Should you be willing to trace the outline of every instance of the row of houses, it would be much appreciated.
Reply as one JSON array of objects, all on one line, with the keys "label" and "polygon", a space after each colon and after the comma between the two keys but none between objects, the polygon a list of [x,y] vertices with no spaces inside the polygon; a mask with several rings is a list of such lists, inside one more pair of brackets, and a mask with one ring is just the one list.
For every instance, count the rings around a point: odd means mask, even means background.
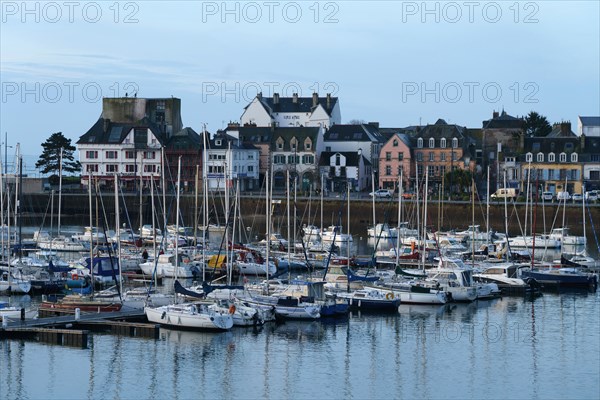
[{"label": "row of houses", "polygon": [[102,113],[97,121],[77,142],[84,185],[90,177],[104,185],[111,185],[117,173],[126,188],[149,188],[151,180],[160,186],[164,179],[172,183],[176,180],[179,164],[183,189],[190,191],[205,178],[210,190],[222,190],[234,180],[238,181],[242,190],[255,190],[261,187],[267,174],[272,174],[275,189],[284,190],[289,182],[296,182],[299,189],[304,191],[320,189],[323,184],[328,191],[342,191],[349,182],[355,192],[373,187],[397,189],[401,176],[404,189],[409,190],[415,186],[415,180],[428,172],[430,187],[440,186],[450,171],[469,170],[483,183],[489,178],[491,188],[503,187],[505,174],[507,186],[520,188],[527,179],[547,191],[564,190],[565,183],[569,192],[580,192],[584,183],[588,189],[600,188],[600,117],[578,117],[578,134],[572,131],[570,122],[556,123],[547,137],[525,137],[524,118],[494,111],[490,119],[483,121],[481,128],[468,128],[439,119],[432,124],[399,128],[381,127],[377,122],[342,124],[339,99],[328,94],[321,98],[316,92],[310,97],[280,97],[277,93],[265,98],[260,92],[244,109],[239,122],[233,122],[213,134],[183,126],[181,115],[181,100],[177,98],[104,98]]}]

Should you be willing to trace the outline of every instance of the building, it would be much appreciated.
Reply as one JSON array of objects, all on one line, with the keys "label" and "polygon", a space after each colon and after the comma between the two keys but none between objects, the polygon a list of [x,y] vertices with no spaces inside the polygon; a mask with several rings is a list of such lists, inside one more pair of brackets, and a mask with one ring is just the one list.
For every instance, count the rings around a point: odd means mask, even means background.
[{"label": "building", "polygon": [[167,181],[172,182],[176,182],[178,173],[179,160],[181,159],[180,181],[184,192],[190,192],[195,190],[196,178],[201,188],[202,177],[203,145],[203,138],[191,128],[187,127],[172,135],[165,145],[165,160],[166,164],[165,168]]},{"label": "building", "polygon": [[181,106],[179,98],[160,98],[148,99],[133,97],[124,98],[104,98],[102,114],[96,122],[76,143],[79,154],[79,160],[82,165],[82,184],[87,185],[89,176],[98,181],[101,186],[112,186],[115,175],[119,175],[125,189],[149,188],[151,178],[160,186],[162,150],[174,133],[182,130],[180,110]]},{"label": "building", "polygon": [[[475,152],[475,140],[467,135],[467,128],[452,124],[448,124],[444,119],[438,119],[435,124],[426,126],[417,132],[413,140],[413,160],[416,164],[416,174],[411,177],[413,186],[416,178],[422,179],[425,174],[425,168],[427,168],[430,188],[435,191],[445,178],[445,173],[458,169],[475,171],[476,164],[474,156]],[[456,182],[445,182],[445,185],[449,185],[452,192],[457,191],[453,186]]]},{"label": "building", "polygon": [[353,191],[361,191],[369,188],[368,185],[371,180],[371,164],[369,160],[362,155],[362,150],[355,152],[322,152],[319,160],[320,173],[325,179],[324,183],[328,190],[334,192],[340,192],[344,190],[349,182]]},{"label": "building", "polygon": [[[386,141],[385,137],[379,132],[379,127],[377,123],[370,123],[366,124],[340,124],[334,125],[324,133],[323,139],[322,150],[329,152],[356,152],[360,150],[370,163],[376,169],[379,165],[379,157],[381,148]],[[374,170],[376,181],[379,171]]]},{"label": "building", "polygon": [[245,107],[241,119],[241,125],[254,125],[260,127],[322,127],[326,129],[335,124],[341,123],[341,116],[339,102],[337,97],[332,97],[329,93],[323,98],[316,93],[313,93],[312,97],[299,97],[297,93],[290,97],[280,97],[279,93],[274,93],[272,97],[263,97],[262,93],[258,93],[256,97]]},{"label": "building", "polygon": [[545,137],[530,137],[524,139],[524,153],[520,160],[520,165],[522,178],[521,187],[522,194],[526,191],[528,182],[536,193],[535,187],[542,191],[549,191],[554,193],[565,190],[571,193],[581,193],[583,180],[583,167],[579,155],[581,151],[581,142],[579,137],[572,131],[570,122],[562,122],[553,125],[553,130]]},{"label": "building", "polygon": [[239,182],[239,187],[241,191],[252,190],[258,187],[259,183],[259,150],[249,143],[244,143],[240,139],[229,135],[223,131],[218,131],[210,141],[209,146],[206,152],[206,174],[209,190],[225,190],[225,187],[232,187],[236,181]]},{"label": "building", "polygon": [[408,184],[410,180],[412,163],[411,150],[411,139],[406,133],[395,133],[383,146],[380,152],[379,161],[379,188],[396,190],[401,175],[403,182],[403,188],[408,188]]},{"label": "building", "polygon": [[267,127],[259,127],[252,125],[241,126],[237,123],[229,123],[224,132],[228,135],[240,139],[242,143],[249,143],[256,147],[259,151],[259,186],[263,185],[265,176],[271,165],[271,143],[273,132],[275,128],[271,126]]},{"label": "building", "polygon": [[590,137],[600,137],[600,116],[590,117],[578,116],[578,136],[584,135]]}]

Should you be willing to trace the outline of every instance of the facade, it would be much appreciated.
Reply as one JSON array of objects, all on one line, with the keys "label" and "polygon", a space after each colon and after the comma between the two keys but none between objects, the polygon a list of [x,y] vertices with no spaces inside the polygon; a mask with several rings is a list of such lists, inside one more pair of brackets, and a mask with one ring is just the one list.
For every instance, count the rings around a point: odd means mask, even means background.
[{"label": "facade", "polygon": [[323,129],[320,127],[299,127],[295,128],[274,128],[272,132],[271,147],[271,160],[273,172],[273,188],[283,191],[286,187],[286,181],[287,171],[289,171],[290,181],[297,179],[298,188],[303,191],[307,191],[320,185],[319,180],[318,162],[320,154],[318,143],[319,139],[323,134]]},{"label": "facade", "polygon": [[241,126],[236,123],[229,123],[225,131],[226,134],[239,139],[243,143],[253,144],[259,151],[259,184],[262,186],[266,174],[271,164],[271,143],[274,127],[259,127],[252,125]]},{"label": "facade", "polygon": [[165,149],[165,170],[167,173],[167,180],[173,182],[177,182],[178,167],[180,156],[181,158],[181,186],[184,192],[190,192],[195,190],[196,176],[198,176],[198,183],[201,188],[202,174],[202,161],[203,141],[202,137],[191,128],[187,127],[172,135],[166,144]]},{"label": "facade", "polygon": [[[381,148],[387,139],[379,132],[378,124],[374,124],[341,124],[335,125],[325,132],[323,139],[322,150],[329,152],[356,152],[360,150],[363,156],[367,158],[373,167],[379,167],[379,159]],[[374,171],[376,180],[378,175],[379,171]]]},{"label": "facade", "polygon": [[239,181],[240,190],[252,190],[258,187],[259,183],[259,150],[255,147],[236,138],[228,135],[223,131],[218,131],[210,141],[209,146],[206,152],[206,174],[209,190],[214,190],[218,191],[223,190],[227,187],[232,187],[234,181]]},{"label": "facade", "polygon": [[381,150],[379,160],[379,188],[396,190],[401,175],[403,182],[403,188],[406,189],[410,180],[412,163],[411,150],[411,139],[407,134],[401,133],[396,133],[384,144]]},{"label": "facade", "polygon": [[357,152],[322,152],[319,160],[320,174],[325,178],[325,185],[329,191],[338,192],[345,190],[347,182],[350,182],[352,191],[361,191],[369,188],[368,185],[371,180],[371,165],[368,159],[362,155],[360,150]]},{"label": "facade", "polygon": [[[425,175],[425,167],[428,171],[429,181],[429,187],[435,191],[442,182],[446,173],[456,169],[474,170],[476,165],[474,157],[475,143],[474,139],[467,135],[467,128],[447,123],[442,119],[438,119],[435,124],[423,127],[413,139],[413,161],[416,165],[416,174],[411,177],[413,185],[417,176],[421,180]],[[453,186],[452,182],[448,182],[449,186]]]},{"label": "facade", "polygon": [[554,193],[565,190],[571,193],[582,193],[583,175],[583,167],[579,157],[581,150],[581,143],[576,134],[571,131],[571,123],[563,122],[558,124],[554,124],[552,132],[545,137],[532,137],[524,139],[524,153],[520,160],[522,180],[521,185],[521,192],[525,194],[528,180],[532,188],[538,187],[541,191],[549,191]]},{"label": "facade", "polygon": [[245,108],[241,118],[241,125],[253,125],[261,127],[322,127],[326,129],[335,124],[341,123],[341,116],[339,102],[337,97],[332,97],[329,93],[323,98],[316,93],[313,93],[312,97],[299,97],[297,93],[290,97],[280,97],[279,93],[274,93],[272,97],[263,97],[261,92]]}]

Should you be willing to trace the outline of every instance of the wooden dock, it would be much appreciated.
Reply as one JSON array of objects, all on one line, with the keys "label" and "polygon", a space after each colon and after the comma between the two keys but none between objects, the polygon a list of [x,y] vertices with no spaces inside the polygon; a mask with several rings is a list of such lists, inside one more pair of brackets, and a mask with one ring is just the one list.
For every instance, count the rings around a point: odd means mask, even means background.
[{"label": "wooden dock", "polygon": [[73,314],[26,320],[15,320],[7,322],[0,331],[0,338],[15,339],[32,339],[47,343],[83,348],[87,348],[90,331],[101,331],[121,335],[158,339],[161,325],[145,323],[145,314],[143,310],[127,310],[125,311],[98,313],[81,313],[78,318]]}]

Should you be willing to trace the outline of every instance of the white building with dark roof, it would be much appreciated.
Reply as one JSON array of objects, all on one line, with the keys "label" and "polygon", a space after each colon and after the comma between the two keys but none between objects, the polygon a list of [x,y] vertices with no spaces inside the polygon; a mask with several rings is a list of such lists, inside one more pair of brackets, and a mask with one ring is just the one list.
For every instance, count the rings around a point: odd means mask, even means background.
[{"label": "white building with dark roof", "polygon": [[337,97],[332,97],[329,93],[324,97],[319,97],[318,93],[313,93],[312,97],[299,97],[297,93],[290,97],[280,97],[279,93],[274,93],[272,97],[263,97],[260,92],[244,109],[241,119],[241,125],[255,125],[259,127],[271,126],[282,127],[322,127],[326,129],[335,124],[341,123],[341,116],[339,102]]},{"label": "white building with dark roof", "polygon": [[223,191],[227,187],[232,187],[234,181],[239,180],[241,191],[252,190],[259,186],[259,162],[260,158],[259,149],[249,143],[245,143],[239,139],[229,135],[223,131],[218,131],[210,141],[209,145],[206,152],[206,174],[209,190]]},{"label": "white building with dark roof", "polygon": [[322,152],[319,164],[320,171],[326,180],[325,186],[332,192],[339,192],[344,190],[347,182],[350,182],[352,190],[357,191],[361,191],[370,188],[371,176],[371,162],[359,151],[350,152]]}]

